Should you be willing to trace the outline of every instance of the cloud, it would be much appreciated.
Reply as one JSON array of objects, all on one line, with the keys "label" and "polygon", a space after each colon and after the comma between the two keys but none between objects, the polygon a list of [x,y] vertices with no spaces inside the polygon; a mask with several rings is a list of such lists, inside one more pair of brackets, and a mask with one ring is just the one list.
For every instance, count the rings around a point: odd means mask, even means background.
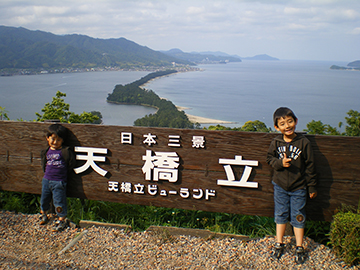
[{"label": "cloud", "polygon": [[355,28],[349,32],[352,34],[355,35],[360,35],[360,27],[357,27]]},{"label": "cloud", "polygon": [[[10,26],[20,26],[33,30],[39,30],[51,32],[55,34],[82,34],[97,38],[115,38],[124,37],[156,50],[164,50],[177,47],[185,51],[227,50],[228,53],[249,56],[262,53],[275,54],[274,57],[285,58],[291,57],[291,47],[294,53],[300,51],[291,41],[297,41],[299,47],[306,47],[309,52],[318,46],[319,41],[324,46],[330,46],[318,38],[321,37],[329,43],[341,40],[345,43],[351,44],[360,41],[349,37],[357,38],[360,24],[360,1],[354,0],[276,0],[272,1],[266,0],[195,0],[170,1],[164,0],[135,0],[131,1],[105,0],[100,1],[90,0],[72,0],[54,1],[36,0],[30,1],[20,0],[16,1],[2,0],[0,4],[0,24]],[[334,57],[334,54],[325,56],[321,50],[302,56],[303,58],[323,55],[320,58]],[[356,52],[347,52],[352,54]]]},{"label": "cloud", "polygon": [[203,13],[205,9],[206,8],[202,7],[191,6],[186,9],[186,14],[189,15],[199,15]]}]

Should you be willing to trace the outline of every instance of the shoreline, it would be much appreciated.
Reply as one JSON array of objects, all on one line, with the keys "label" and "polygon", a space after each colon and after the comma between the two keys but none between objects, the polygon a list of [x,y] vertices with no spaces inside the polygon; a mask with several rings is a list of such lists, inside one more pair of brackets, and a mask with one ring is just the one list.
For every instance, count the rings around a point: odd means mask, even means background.
[{"label": "shoreline", "polygon": [[[236,122],[227,121],[223,120],[220,120],[203,117],[192,115],[184,112],[188,118],[190,122],[194,123],[205,124],[236,124]],[[187,110],[192,108],[190,108],[178,106],[175,105],[179,111],[182,111]]]},{"label": "shoreline", "polygon": [[161,78],[166,77],[177,74],[178,73],[192,72],[197,71],[202,71],[204,70],[200,68],[190,67],[186,69],[183,68],[179,69],[174,68],[177,72],[165,75],[159,76],[156,77],[149,80],[141,85],[139,85],[139,87],[146,91],[149,90],[146,86],[153,81]]},{"label": "shoreline", "polygon": [[[185,112],[184,112],[187,117],[188,117],[189,121],[195,124],[195,123],[204,124],[236,124],[236,122],[227,121],[223,120],[214,119],[203,117],[192,115]],[[145,87],[154,80],[159,79],[163,77],[166,77],[171,75],[175,75],[176,73],[172,73],[167,75],[161,76],[154,78],[139,86],[141,88],[146,91],[149,90],[149,89]],[[190,108],[184,107],[175,105],[178,110],[181,111],[192,109]],[[200,69],[196,70],[194,70],[178,71],[177,73],[182,72],[197,71],[203,71]],[[161,99],[165,99],[167,98],[163,98]]]},{"label": "shoreline", "polygon": [[220,120],[213,119],[202,117],[191,115],[185,113],[188,118],[190,122],[194,123],[205,124],[234,124],[237,122],[235,122]]}]

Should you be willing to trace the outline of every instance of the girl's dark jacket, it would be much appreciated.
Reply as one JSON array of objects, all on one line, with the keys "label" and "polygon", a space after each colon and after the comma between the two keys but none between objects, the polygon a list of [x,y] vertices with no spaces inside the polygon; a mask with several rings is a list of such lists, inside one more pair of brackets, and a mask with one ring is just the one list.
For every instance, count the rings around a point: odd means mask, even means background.
[{"label": "girl's dark jacket", "polygon": [[[274,138],[269,147],[267,155],[267,162],[274,169],[273,180],[274,182],[285,190],[291,192],[307,187],[309,193],[316,193],[316,182],[317,184],[313,152],[309,140],[301,134],[296,134],[296,136],[292,141],[288,143],[283,140],[283,135],[280,135]],[[286,168],[282,166],[282,161],[285,152],[287,158],[291,158],[291,166]]]},{"label": "girl's dark jacket", "polygon": [[[63,157],[67,166],[68,173],[72,171],[72,170],[75,166],[76,160],[74,153],[71,149],[70,147],[64,146],[63,146],[61,150],[62,154]],[[47,161],[46,156],[47,150],[48,152],[49,146],[48,148],[41,151],[41,165],[44,172],[45,172],[46,163]]]}]

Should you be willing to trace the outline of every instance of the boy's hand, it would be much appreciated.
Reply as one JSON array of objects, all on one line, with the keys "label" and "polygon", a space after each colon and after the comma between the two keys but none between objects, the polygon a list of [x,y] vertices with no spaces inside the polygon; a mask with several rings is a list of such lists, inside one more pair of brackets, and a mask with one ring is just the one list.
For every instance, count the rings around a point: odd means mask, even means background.
[{"label": "boy's hand", "polygon": [[282,159],[282,163],[283,167],[290,167],[291,165],[290,163],[292,159],[291,158],[287,158],[286,154],[284,152],[284,158]]},{"label": "boy's hand", "polygon": [[317,192],[313,193],[309,193],[310,200],[311,199],[312,199],[316,197],[317,196]]}]

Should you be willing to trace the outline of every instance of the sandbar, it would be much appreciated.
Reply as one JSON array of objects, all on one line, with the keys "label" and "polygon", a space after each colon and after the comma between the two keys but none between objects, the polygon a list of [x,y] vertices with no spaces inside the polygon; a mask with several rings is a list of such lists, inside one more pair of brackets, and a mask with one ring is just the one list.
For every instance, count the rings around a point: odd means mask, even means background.
[{"label": "sandbar", "polygon": [[[190,122],[194,123],[205,124],[233,124],[237,122],[235,122],[227,121],[214,119],[197,116],[192,115],[185,113],[188,118]],[[162,76],[161,76],[154,78],[151,79],[145,83],[139,86],[141,88],[146,91],[148,90],[146,87],[149,83],[156,79],[158,79],[162,77],[172,75],[177,73],[171,73],[173,74],[169,74]],[[192,109],[186,107],[176,106],[179,111],[182,111]],[[164,99],[168,100],[166,98],[161,97],[159,98]]]},{"label": "sandbar", "polygon": [[[205,124],[232,124],[236,122],[233,122],[221,120],[214,119],[197,116],[192,115],[185,113],[188,118],[190,122],[194,123]],[[190,108],[178,106],[176,106],[178,110],[182,111],[190,109]]]}]

